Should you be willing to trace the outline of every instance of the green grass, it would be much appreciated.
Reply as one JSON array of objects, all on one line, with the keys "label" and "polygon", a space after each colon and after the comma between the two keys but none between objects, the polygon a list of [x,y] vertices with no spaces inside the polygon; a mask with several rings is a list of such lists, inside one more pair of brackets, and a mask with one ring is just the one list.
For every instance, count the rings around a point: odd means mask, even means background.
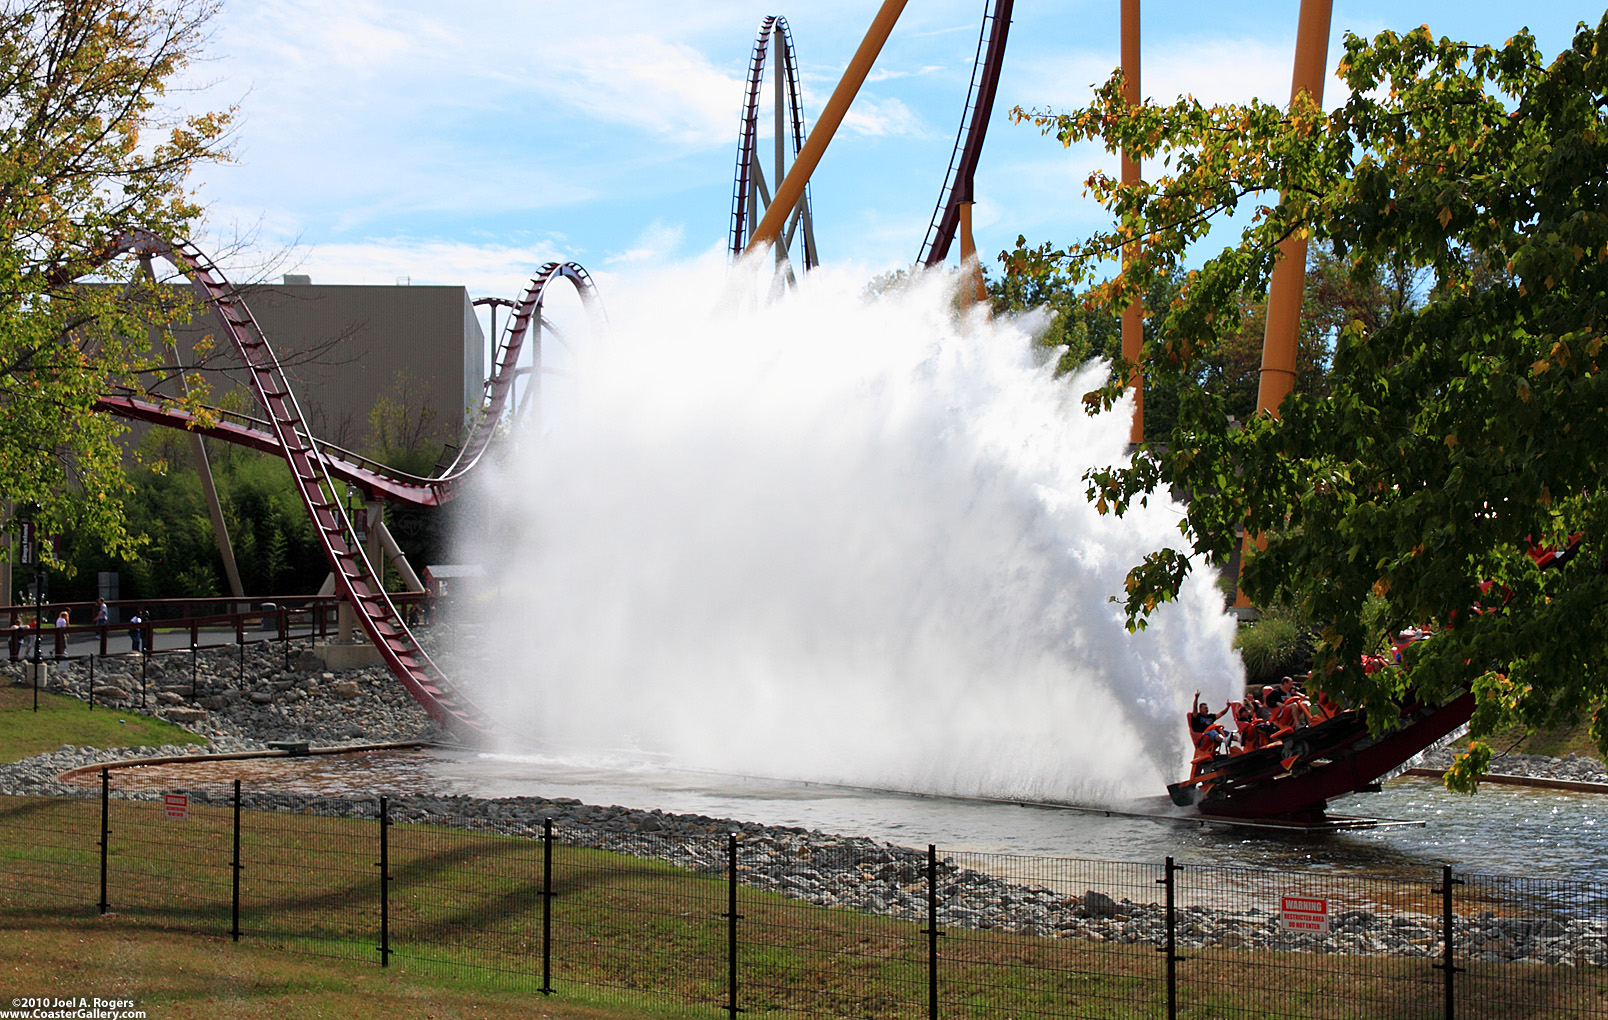
[{"label": "green grass", "polygon": [[1588,731],[1589,725],[1585,720],[1573,726],[1527,734],[1517,726],[1485,738],[1497,754],[1512,751],[1561,757],[1571,753],[1602,760],[1604,755],[1591,739]]},{"label": "green grass", "polygon": [[[378,968],[378,825],[372,820],[245,812],[242,827],[242,941],[228,940],[232,811],[194,806],[187,822],[167,821],[156,803],[111,801],[108,896],[115,918],[97,917],[99,803],[0,797],[0,958],[20,960],[49,987],[71,991],[97,980],[165,1016],[477,1016],[581,1014],[715,1017],[726,1001],[727,894],[725,878],[590,849],[555,846],[552,912],[554,997],[540,998],[542,844],[534,840],[426,826],[394,825],[389,845],[391,967]],[[739,1003],[747,1014],[925,1017],[927,940],[920,923],[808,905],[740,886]],[[948,928],[939,941],[943,1017],[1165,1016],[1162,963],[1154,947]],[[1312,1014],[1340,1020],[1439,1016],[1438,981],[1429,960],[1215,949],[1185,951],[1179,972],[1181,1018]],[[1569,1017],[1566,1006],[1608,1012],[1608,975],[1596,969],[1482,963],[1459,977],[1465,989],[1524,1003],[1529,1017]],[[1463,1017],[1482,1016],[1478,1002],[1460,1004]]]},{"label": "green grass", "polygon": [[37,754],[55,750],[65,744],[105,748],[186,743],[203,744],[206,739],[167,722],[139,714],[126,708],[114,708],[97,703],[92,711],[85,701],[41,691],[38,696],[38,713],[33,712],[33,690],[30,684],[0,683],[0,762],[12,762]]},{"label": "green grass", "polygon": [[131,999],[152,1018],[185,1020],[277,1020],[294,1017],[338,1017],[356,1020],[506,1018],[562,1020],[625,1019],[660,1015],[630,1003],[573,997],[547,998],[471,980],[450,980],[419,973],[402,961],[385,970],[369,965],[313,958],[286,952],[282,947],[151,929],[127,918],[43,916],[28,919],[10,912],[0,924],[0,958],[13,961],[0,967],[4,997],[41,991],[49,994]]}]

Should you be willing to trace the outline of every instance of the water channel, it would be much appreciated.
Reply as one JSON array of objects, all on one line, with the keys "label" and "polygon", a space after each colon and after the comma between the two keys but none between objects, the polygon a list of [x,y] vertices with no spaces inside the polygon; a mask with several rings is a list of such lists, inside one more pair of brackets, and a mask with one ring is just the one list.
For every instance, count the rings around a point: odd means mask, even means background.
[{"label": "water channel", "polygon": [[1592,794],[1487,785],[1473,798],[1448,793],[1436,780],[1402,777],[1375,793],[1331,804],[1331,812],[1422,824],[1326,833],[1287,833],[1200,822],[1157,797],[1122,806],[1125,813],[926,797],[767,779],[678,771],[639,757],[577,759],[436,749],[295,758],[143,768],[119,774],[119,788],[196,788],[240,778],[250,784],[333,795],[367,793],[569,798],[592,804],[689,813],[866,837],[912,847],[934,843],[944,850],[1145,862],[1171,855],[1183,862],[1270,868],[1407,873],[1449,864],[1461,871],[1516,877],[1608,881],[1608,800]]}]

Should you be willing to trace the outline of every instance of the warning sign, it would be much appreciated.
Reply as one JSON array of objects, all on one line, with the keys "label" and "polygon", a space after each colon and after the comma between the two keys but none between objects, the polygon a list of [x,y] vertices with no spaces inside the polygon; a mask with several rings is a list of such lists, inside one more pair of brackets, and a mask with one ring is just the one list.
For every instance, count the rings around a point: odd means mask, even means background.
[{"label": "warning sign", "polygon": [[1329,931],[1327,900],[1319,898],[1284,896],[1281,901],[1281,927],[1288,931],[1321,934],[1325,934]]},{"label": "warning sign", "polygon": [[183,821],[187,820],[188,799],[187,795],[177,794],[168,794],[163,796],[167,820]]}]

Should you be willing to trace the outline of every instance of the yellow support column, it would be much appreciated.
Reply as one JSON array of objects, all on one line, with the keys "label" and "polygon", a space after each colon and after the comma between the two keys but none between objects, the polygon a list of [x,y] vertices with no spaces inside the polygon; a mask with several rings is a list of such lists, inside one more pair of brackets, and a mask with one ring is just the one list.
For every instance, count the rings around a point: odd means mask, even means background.
[{"label": "yellow support column", "polygon": [[972,229],[972,202],[961,202],[958,206],[960,251],[962,270],[970,275],[974,299],[979,303],[988,303],[985,280],[977,254]]},{"label": "yellow support column", "polygon": [[[1269,284],[1262,364],[1260,368],[1257,412],[1277,417],[1282,400],[1293,391],[1297,365],[1300,312],[1303,298],[1307,241],[1305,237],[1289,237],[1280,245],[1280,255]],[[1322,103],[1333,0],[1301,0],[1291,94],[1291,104],[1305,91],[1318,105]],[[1265,542],[1247,532],[1241,546],[1241,566],[1252,547],[1265,548]],[[1236,589],[1236,608],[1250,607],[1250,602],[1242,589]]]},{"label": "yellow support column", "polygon": [[[1289,237],[1281,245],[1281,255],[1273,271],[1268,295],[1263,357],[1259,380],[1258,412],[1277,416],[1280,403],[1294,389],[1301,303],[1303,298],[1307,240],[1303,237]],[[1300,12],[1291,97],[1292,105],[1304,91],[1318,104],[1322,103],[1332,7],[1332,0],[1302,0]]]},{"label": "yellow support column", "polygon": [[[1140,0],[1121,0],[1121,65],[1124,77],[1124,98],[1129,106],[1138,106],[1142,101],[1140,82]],[[1122,357],[1129,362],[1137,362],[1142,351],[1143,337],[1143,313],[1141,301],[1136,298],[1124,310],[1121,321]],[[1136,366],[1129,376],[1128,387],[1134,395],[1134,412],[1130,428],[1130,443],[1139,444],[1144,438],[1143,376]],[[1124,149],[1121,158],[1121,181],[1124,186],[1137,185],[1142,179],[1140,162]],[[1137,251],[1137,243],[1126,247],[1123,254],[1124,269]]]}]

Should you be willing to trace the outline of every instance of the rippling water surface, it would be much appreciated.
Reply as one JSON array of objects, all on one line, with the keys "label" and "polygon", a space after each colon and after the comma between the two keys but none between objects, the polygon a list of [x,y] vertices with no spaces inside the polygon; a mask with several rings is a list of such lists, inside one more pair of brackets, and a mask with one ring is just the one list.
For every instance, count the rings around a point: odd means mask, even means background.
[{"label": "rippling water surface", "polygon": [[1126,806],[1136,815],[921,797],[782,781],[674,771],[646,760],[627,758],[581,760],[427,750],[287,760],[275,759],[141,769],[120,776],[118,785],[151,788],[191,787],[240,778],[249,784],[324,793],[457,794],[487,797],[536,796],[803,827],[916,846],[934,843],[947,850],[1155,862],[1169,854],[1184,863],[1407,872],[1448,864],[1465,871],[1522,877],[1608,881],[1608,799],[1595,795],[1486,785],[1473,799],[1448,793],[1434,780],[1406,778],[1391,782],[1379,793],[1336,803],[1333,812],[1424,824],[1322,834],[1280,833],[1200,822],[1181,815],[1162,796]]}]

